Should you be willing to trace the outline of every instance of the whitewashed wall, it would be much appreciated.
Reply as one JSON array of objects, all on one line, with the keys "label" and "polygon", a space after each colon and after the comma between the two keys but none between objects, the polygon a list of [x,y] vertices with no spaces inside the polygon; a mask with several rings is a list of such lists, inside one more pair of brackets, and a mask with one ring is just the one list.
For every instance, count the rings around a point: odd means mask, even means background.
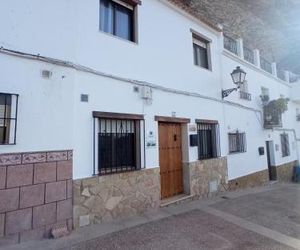
[{"label": "whitewashed wall", "polygon": [[[228,154],[228,132],[238,129],[247,133],[248,149],[246,153],[228,156],[229,170],[229,180],[267,168],[266,156],[258,156],[258,147],[265,146],[265,141],[271,139],[280,144],[279,132],[266,131],[262,129],[262,121],[259,113],[243,108],[221,103],[221,89],[234,87],[229,74],[238,64],[246,71],[250,92],[253,98],[251,102],[240,100],[235,93],[225,99],[256,109],[260,109],[259,98],[261,86],[269,88],[271,98],[278,98],[281,94],[290,96],[290,87],[275,79],[254,69],[236,58],[223,55],[222,39],[220,34],[201,24],[190,19],[157,0],[146,0],[138,9],[138,43],[129,42],[112,36],[99,31],[99,0],[55,0],[46,2],[35,0],[3,0],[0,12],[0,25],[1,31],[0,46],[70,61],[87,66],[99,71],[118,76],[152,83],[173,89],[196,93],[218,99],[216,101],[153,89],[153,100],[151,105],[145,103],[133,89],[133,85],[127,82],[39,62],[27,60],[0,54],[0,92],[14,92],[20,94],[19,115],[17,137],[17,146],[0,146],[0,153],[69,149],[74,149],[74,179],[91,176],[93,171],[93,124],[92,111],[99,111],[144,114],[146,122],[146,131],[153,131],[158,141],[157,124],[154,120],[154,115],[171,116],[174,111],[177,117],[190,118],[192,124],[197,119],[219,120],[220,125],[222,157]],[[212,71],[195,66],[193,60],[192,34],[190,28],[212,40]],[[147,168],[159,166],[158,147],[146,149]],[[281,158],[281,150],[276,153],[276,165],[296,159],[296,150],[292,150],[291,157]],[[197,147],[189,147],[185,161],[197,161]],[[288,112],[284,119],[284,127],[291,129],[297,125]],[[50,69],[53,73],[53,77],[47,81],[40,76],[41,69]],[[80,94],[89,94],[89,103],[80,102]],[[290,135],[291,144],[294,138]]]}]

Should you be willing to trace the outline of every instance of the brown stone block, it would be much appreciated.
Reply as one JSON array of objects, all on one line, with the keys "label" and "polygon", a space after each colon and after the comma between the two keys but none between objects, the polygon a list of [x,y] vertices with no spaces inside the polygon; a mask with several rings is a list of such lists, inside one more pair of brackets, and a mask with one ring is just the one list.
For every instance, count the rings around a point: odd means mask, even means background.
[{"label": "brown stone block", "polygon": [[44,203],[45,185],[44,184],[40,184],[38,185],[34,185],[20,188],[20,208],[32,207],[35,206],[40,205]]},{"label": "brown stone block", "polygon": [[73,229],[73,219],[68,219],[67,222],[67,227],[69,231],[72,231]]},{"label": "brown stone block", "polygon": [[72,198],[73,196],[73,181],[71,180],[67,180],[67,198]]},{"label": "brown stone block", "polygon": [[5,220],[5,214],[0,214],[0,237],[3,237],[4,236],[4,232]]},{"label": "brown stone block", "polygon": [[4,189],[6,184],[6,167],[0,167],[0,189]]},{"label": "brown stone block", "polygon": [[45,225],[49,225],[55,223],[56,219],[56,203],[52,203],[48,204],[39,206],[33,208],[33,228],[38,228]]},{"label": "brown stone block", "polygon": [[72,161],[61,161],[57,163],[57,180],[63,180],[72,179]]},{"label": "brown stone block", "polygon": [[73,158],[73,151],[71,150],[69,151],[68,152],[68,160],[72,160]]},{"label": "brown stone block", "polygon": [[0,166],[10,165],[14,165],[21,164],[21,154],[0,154]]},{"label": "brown stone block", "polygon": [[66,151],[59,151],[55,152],[48,152],[47,155],[47,161],[64,161],[68,160],[68,152]]},{"label": "brown stone block", "polygon": [[56,180],[56,163],[54,162],[43,163],[35,164],[34,167],[34,182],[35,184],[42,183],[51,182],[55,182]]},{"label": "brown stone block", "polygon": [[47,157],[46,152],[39,152],[35,153],[24,153],[22,156],[22,162],[23,164],[27,164],[31,163],[29,164],[37,163],[46,162]]},{"label": "brown stone block", "polygon": [[2,238],[0,238],[0,248],[7,246],[13,245],[18,243],[19,239],[19,234],[17,233],[18,234],[8,235]]},{"label": "brown stone block", "polygon": [[32,208],[27,208],[29,209],[24,209],[11,212],[8,212],[6,215],[6,221],[5,230],[6,234],[12,234],[24,231],[31,229],[32,215]]},{"label": "brown stone block", "polygon": [[67,228],[67,221],[65,220],[61,221],[60,221],[50,224],[46,225],[45,236],[47,238],[53,237],[52,232],[53,229],[58,228]]},{"label": "brown stone block", "polygon": [[67,189],[66,185],[66,181],[61,181],[59,182],[47,183],[46,186],[46,198],[45,202],[48,203],[56,201],[58,201],[66,199],[66,189]]},{"label": "brown stone block", "polygon": [[33,180],[33,165],[31,164],[27,165],[7,166],[7,188],[22,186],[28,185],[32,184]]},{"label": "brown stone block", "polygon": [[57,202],[57,221],[65,220],[67,219],[71,219],[73,216],[73,211],[72,213],[73,208],[72,203],[72,199],[68,199],[66,200],[65,200]]},{"label": "brown stone block", "polygon": [[0,212],[5,212],[14,210],[18,209],[19,203],[19,188],[13,188],[15,189],[10,189],[0,190]]},{"label": "brown stone block", "polygon": [[42,240],[45,236],[45,227],[40,227],[42,228],[32,229],[34,230],[25,231],[20,233],[20,242],[26,242],[31,241]]}]

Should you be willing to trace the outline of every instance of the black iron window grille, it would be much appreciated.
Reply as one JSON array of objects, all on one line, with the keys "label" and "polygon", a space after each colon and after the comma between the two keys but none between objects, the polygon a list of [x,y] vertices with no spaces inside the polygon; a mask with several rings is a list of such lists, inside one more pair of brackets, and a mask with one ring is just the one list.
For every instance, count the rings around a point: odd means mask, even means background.
[{"label": "black iron window grille", "polygon": [[16,94],[0,93],[0,145],[12,145],[16,144],[16,135],[17,123],[18,101],[18,95]]},{"label": "black iron window grille", "polygon": [[282,134],[280,135],[281,139],[281,145],[282,153],[282,157],[285,157],[290,156],[290,152],[289,137],[287,133]]},{"label": "black iron window grille", "polygon": [[[144,120],[116,118],[97,118],[94,120],[98,121],[99,129],[97,135],[98,144],[97,142],[98,174],[103,175],[123,172],[139,170],[145,167],[141,166],[145,163],[145,151],[142,152],[142,143],[145,150],[144,140],[145,142],[144,133]],[[94,168],[94,174],[96,174],[95,167]],[[95,147],[95,140],[94,145]]]},{"label": "black iron window grille", "polygon": [[224,48],[229,51],[237,55],[238,55],[238,51],[237,42],[236,40],[227,36],[224,36]]},{"label": "black iron window grille", "polygon": [[251,94],[247,92],[241,91],[240,92],[240,98],[246,100],[251,101]]},{"label": "black iron window grille", "polygon": [[198,154],[199,160],[206,159],[215,158],[220,157],[220,141],[219,128],[219,124],[217,123],[212,123],[199,122],[197,123],[198,139]]},{"label": "black iron window grille", "polygon": [[229,153],[242,153],[247,151],[246,133],[241,133],[237,131],[238,132],[233,133],[229,133],[228,135],[229,141]]}]

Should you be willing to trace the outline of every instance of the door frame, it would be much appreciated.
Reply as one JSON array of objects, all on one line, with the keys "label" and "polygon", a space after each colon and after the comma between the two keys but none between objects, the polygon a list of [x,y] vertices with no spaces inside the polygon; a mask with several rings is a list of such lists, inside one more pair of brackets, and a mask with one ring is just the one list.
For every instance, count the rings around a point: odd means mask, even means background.
[{"label": "door frame", "polygon": [[[187,138],[184,138],[186,134],[183,131],[184,126],[191,122],[189,118],[167,117],[168,116],[155,116],[155,121],[157,121],[158,137],[158,148],[160,143],[159,134],[159,123],[160,123],[179,124],[181,129],[181,155],[182,163],[181,161],[182,167],[182,177],[183,193],[185,193],[186,189],[185,191],[184,174],[183,163],[185,152],[184,152],[186,145],[185,140],[187,140]],[[159,167],[160,165],[160,156],[159,158]],[[159,153],[159,148],[158,150],[158,155]],[[161,183],[161,178],[160,180],[160,185]],[[162,196],[161,194],[161,198],[162,200]]]},{"label": "door frame", "polygon": [[266,152],[268,168],[269,178],[270,181],[276,181],[277,179],[277,170],[275,164],[275,152],[274,141],[272,140],[268,140],[270,141],[266,141]]}]

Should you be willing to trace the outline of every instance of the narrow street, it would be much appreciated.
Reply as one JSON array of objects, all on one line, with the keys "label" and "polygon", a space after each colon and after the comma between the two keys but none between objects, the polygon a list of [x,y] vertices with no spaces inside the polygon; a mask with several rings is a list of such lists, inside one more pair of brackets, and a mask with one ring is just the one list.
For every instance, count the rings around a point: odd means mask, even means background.
[{"label": "narrow street", "polygon": [[163,208],[157,211],[152,211],[144,215],[112,223],[85,227],[65,238],[57,240],[48,240],[39,242],[22,244],[18,246],[6,248],[11,250],[22,249],[64,249],[81,250],[106,249],[213,249],[300,249],[300,186],[293,184],[277,184],[270,186],[222,194],[219,198],[188,202]]}]

